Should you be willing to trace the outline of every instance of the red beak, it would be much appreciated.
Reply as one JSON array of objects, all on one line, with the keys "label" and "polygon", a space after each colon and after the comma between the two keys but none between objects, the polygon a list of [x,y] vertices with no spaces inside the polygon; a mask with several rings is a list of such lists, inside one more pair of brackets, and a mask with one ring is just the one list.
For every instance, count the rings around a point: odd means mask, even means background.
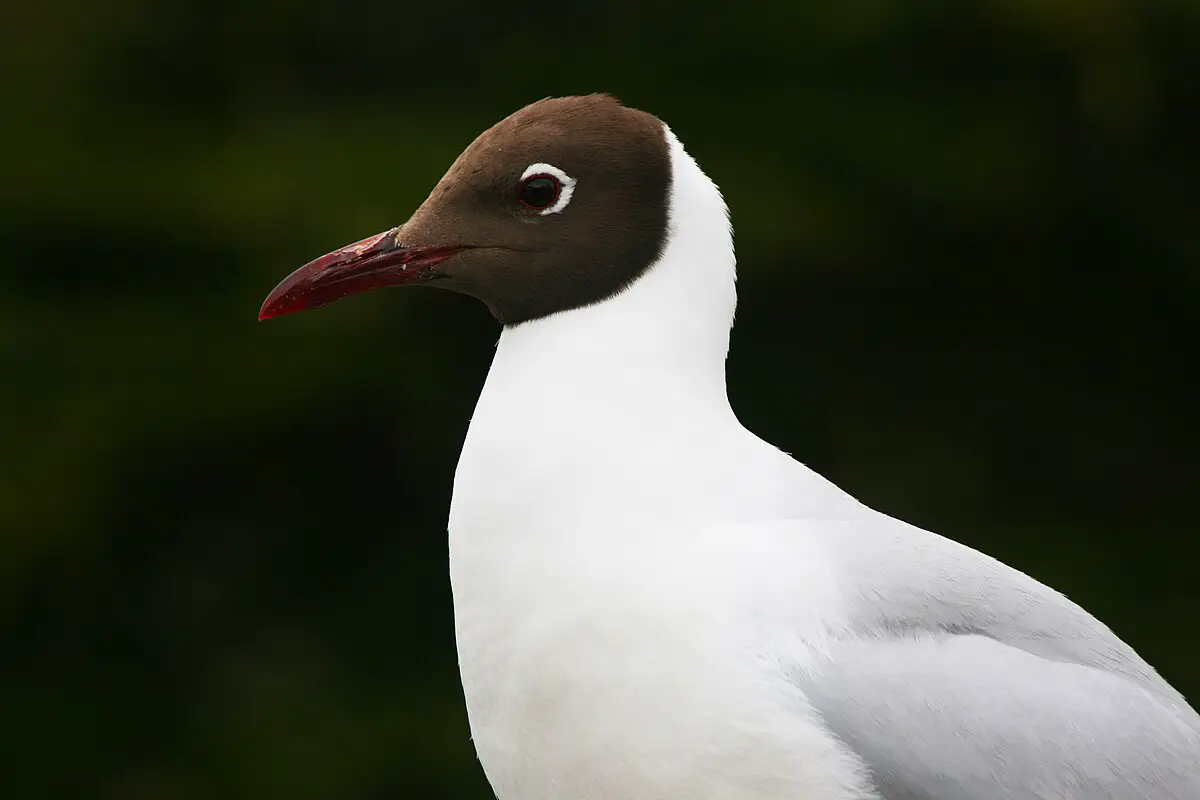
[{"label": "red beak", "polygon": [[466,247],[446,246],[403,247],[397,240],[398,228],[362,240],[325,255],[299,268],[280,283],[266,299],[259,313],[259,321],[326,305],[346,296],[373,289],[419,283],[439,277],[436,266]]}]

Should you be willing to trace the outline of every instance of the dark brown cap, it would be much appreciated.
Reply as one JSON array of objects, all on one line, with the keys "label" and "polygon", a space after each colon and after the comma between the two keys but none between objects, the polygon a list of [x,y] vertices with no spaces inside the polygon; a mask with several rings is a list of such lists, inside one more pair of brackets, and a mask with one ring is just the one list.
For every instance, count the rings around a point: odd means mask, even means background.
[{"label": "dark brown cap", "polygon": [[335,252],[301,268],[275,290],[264,305],[261,318],[316,307],[361,290],[405,283],[428,283],[472,295],[486,304],[499,322],[511,325],[605,300],[624,289],[660,257],[667,235],[671,166],[665,125],[652,115],[625,107],[609,95],[541,99],[487,129],[463,152],[408,222],[396,229]]}]

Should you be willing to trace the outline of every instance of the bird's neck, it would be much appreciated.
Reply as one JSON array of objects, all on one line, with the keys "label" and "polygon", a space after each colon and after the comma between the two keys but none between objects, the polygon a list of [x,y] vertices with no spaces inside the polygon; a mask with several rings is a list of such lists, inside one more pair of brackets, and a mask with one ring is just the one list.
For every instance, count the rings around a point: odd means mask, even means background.
[{"label": "bird's neck", "polygon": [[[625,516],[648,521],[687,507],[688,490],[713,452],[712,441],[734,439],[742,432],[725,395],[723,337],[696,331],[692,348],[667,319],[657,326],[639,296],[641,281],[625,294],[592,308],[577,310],[505,330],[474,413],[457,468],[450,522],[452,548],[510,546],[517,542],[591,542],[593,525],[632,530]],[[581,513],[588,515],[586,524],[569,523]]]},{"label": "bird's neck", "polygon": [[664,422],[680,419],[732,417],[726,393],[725,368],[733,290],[730,276],[726,308],[714,307],[713,297],[693,297],[693,302],[685,302],[691,288],[681,277],[692,265],[674,262],[667,256],[625,292],[602,303],[504,329],[472,423],[472,435],[488,426],[490,436],[521,435],[525,447],[554,446],[550,439],[581,438],[610,429],[661,431]]}]

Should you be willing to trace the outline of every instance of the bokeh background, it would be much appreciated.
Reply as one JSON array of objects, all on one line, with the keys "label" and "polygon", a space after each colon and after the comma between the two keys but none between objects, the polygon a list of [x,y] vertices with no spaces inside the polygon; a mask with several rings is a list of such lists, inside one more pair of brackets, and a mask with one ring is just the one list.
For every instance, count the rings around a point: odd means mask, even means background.
[{"label": "bokeh background", "polygon": [[0,35],[0,772],[6,798],[162,798],[490,798],[471,747],[455,669],[444,525],[456,457],[498,333],[485,309],[464,298],[430,291],[378,293],[263,325],[254,320],[260,301],[281,276],[318,254],[403,221],[464,145],[501,116],[544,95],[607,91],[665,118],[726,193],[738,233],[741,305],[728,375],[743,422],[875,506],[991,553],[1061,589],[1099,615],[1192,698],[1200,698],[1196,524],[1200,268],[1200,3],[1139,0],[850,1],[661,6],[630,0],[552,3],[223,0],[53,0],[7,7]]}]

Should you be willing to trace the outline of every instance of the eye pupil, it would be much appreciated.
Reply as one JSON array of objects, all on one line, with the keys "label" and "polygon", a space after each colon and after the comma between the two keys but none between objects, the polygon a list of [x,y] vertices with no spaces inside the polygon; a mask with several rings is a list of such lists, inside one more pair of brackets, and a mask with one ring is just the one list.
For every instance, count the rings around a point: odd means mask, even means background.
[{"label": "eye pupil", "polygon": [[561,190],[561,185],[557,179],[551,176],[541,175],[535,175],[523,181],[520,188],[519,199],[524,205],[536,209],[543,209],[551,207],[557,199]]}]

